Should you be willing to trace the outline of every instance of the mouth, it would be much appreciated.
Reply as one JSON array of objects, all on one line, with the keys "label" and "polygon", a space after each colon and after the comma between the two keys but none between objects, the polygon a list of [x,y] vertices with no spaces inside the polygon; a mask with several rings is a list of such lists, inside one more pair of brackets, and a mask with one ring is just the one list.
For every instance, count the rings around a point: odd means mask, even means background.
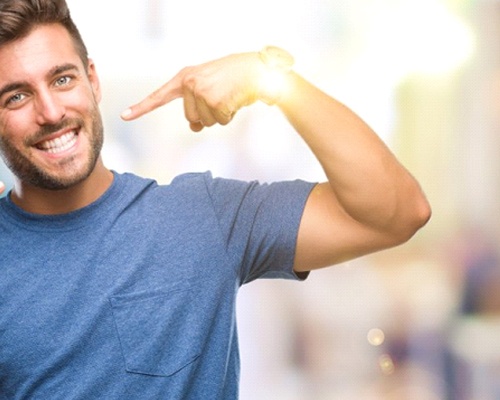
[{"label": "mouth", "polygon": [[38,149],[46,152],[50,154],[55,155],[62,153],[70,149],[76,144],[78,136],[78,132],[75,130],[71,130],[55,138],[47,139],[37,143],[35,146]]}]

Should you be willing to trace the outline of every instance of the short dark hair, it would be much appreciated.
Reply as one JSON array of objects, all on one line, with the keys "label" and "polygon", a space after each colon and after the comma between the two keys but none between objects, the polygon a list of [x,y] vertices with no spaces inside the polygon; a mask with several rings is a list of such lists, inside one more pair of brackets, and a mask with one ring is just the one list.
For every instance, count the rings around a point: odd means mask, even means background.
[{"label": "short dark hair", "polygon": [[87,49],[79,32],[71,17],[70,12],[65,0],[0,0],[0,46],[21,38],[26,37],[36,26],[51,24],[60,24],[67,30],[73,41],[76,50],[84,65],[88,66],[88,54]]}]

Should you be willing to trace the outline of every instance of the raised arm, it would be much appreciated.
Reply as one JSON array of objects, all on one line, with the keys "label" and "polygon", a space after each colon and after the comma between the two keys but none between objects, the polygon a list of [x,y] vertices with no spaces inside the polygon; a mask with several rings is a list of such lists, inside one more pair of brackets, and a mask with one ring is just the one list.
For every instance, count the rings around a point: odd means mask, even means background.
[{"label": "raised arm", "polygon": [[[300,226],[294,267],[296,271],[306,271],[331,265],[403,243],[430,219],[430,207],[418,183],[398,161],[376,134],[351,110],[304,79],[294,72],[282,72],[281,76],[285,81],[279,96],[272,96],[276,103],[313,152],[324,170],[329,181],[317,185],[308,199]],[[259,99],[269,102],[269,95],[262,83],[269,69],[258,53],[244,53],[230,56],[198,66],[185,68],[170,81],[145,99],[121,115],[126,120],[134,119],[177,98],[183,97],[185,113],[192,130],[197,131],[216,123],[227,124],[241,107],[249,105]]]},{"label": "raised arm", "polygon": [[295,265],[297,272],[331,265],[405,242],[430,219],[430,207],[418,183],[400,163],[368,125],[352,111],[344,105],[321,91],[296,74],[291,73],[288,77],[289,81],[286,92],[277,104],[313,152],[325,171],[328,181],[315,187],[307,203],[300,227]]}]

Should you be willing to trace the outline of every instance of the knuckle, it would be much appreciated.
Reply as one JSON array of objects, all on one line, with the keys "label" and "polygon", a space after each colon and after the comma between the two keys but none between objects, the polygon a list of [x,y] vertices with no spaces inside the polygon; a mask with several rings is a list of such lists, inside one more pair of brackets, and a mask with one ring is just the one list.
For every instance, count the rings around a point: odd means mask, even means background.
[{"label": "knuckle", "polygon": [[163,98],[161,89],[157,89],[148,96],[151,102],[155,104],[157,104],[161,103],[162,99]]}]

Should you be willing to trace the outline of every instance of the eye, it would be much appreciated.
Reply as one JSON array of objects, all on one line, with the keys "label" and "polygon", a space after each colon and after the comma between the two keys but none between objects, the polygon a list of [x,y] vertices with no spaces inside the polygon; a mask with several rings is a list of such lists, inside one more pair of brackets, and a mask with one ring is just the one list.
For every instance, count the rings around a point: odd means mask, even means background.
[{"label": "eye", "polygon": [[69,84],[72,80],[73,79],[69,76],[62,76],[58,78],[57,78],[55,82],[55,85],[58,86],[64,86]]},{"label": "eye", "polygon": [[10,105],[12,106],[22,102],[26,97],[26,95],[22,93],[16,93],[8,98],[5,104],[8,106]]}]

